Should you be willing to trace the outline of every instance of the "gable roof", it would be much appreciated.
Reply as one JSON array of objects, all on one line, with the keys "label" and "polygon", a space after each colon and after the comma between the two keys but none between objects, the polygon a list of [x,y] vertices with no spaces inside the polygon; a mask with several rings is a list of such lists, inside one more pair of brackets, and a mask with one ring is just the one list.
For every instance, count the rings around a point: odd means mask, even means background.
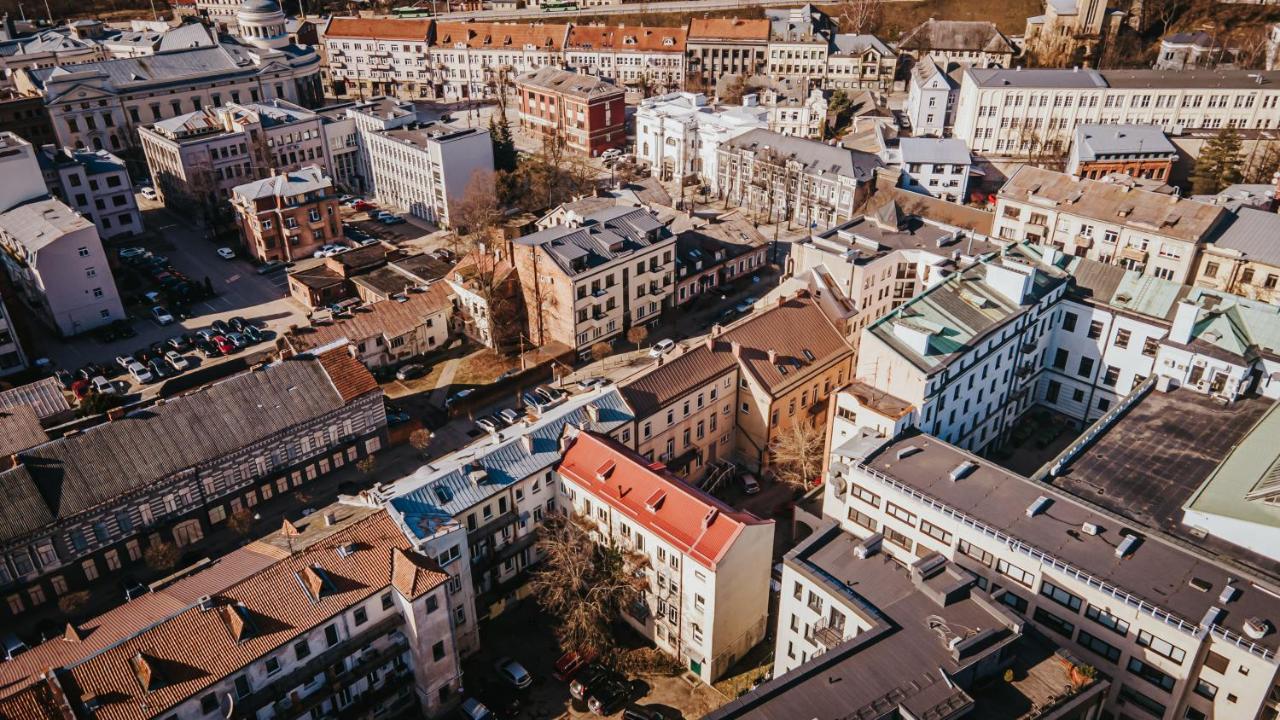
[{"label": "gable roof", "polygon": [[8,410],[23,406],[30,406],[38,419],[42,420],[66,412],[71,409],[60,383],[55,377],[48,377],[4,391],[0,391],[0,409]]},{"label": "gable roof", "polygon": [[803,166],[805,171],[813,175],[848,177],[860,182],[872,180],[875,169],[883,165],[878,157],[870,153],[827,144],[822,142],[783,134],[756,127],[722,144],[722,147],[739,148],[754,152],[767,150],[778,153],[790,160]]},{"label": "gable roof", "polygon": [[251,201],[268,197],[286,198],[329,189],[333,187],[332,181],[327,177],[319,166],[312,165],[290,172],[278,174],[234,187],[231,194],[238,200]]},{"label": "gable roof", "polygon": [[321,38],[347,38],[395,40],[426,42],[432,23],[431,19],[364,18],[360,17],[331,17],[321,33]]},{"label": "gable roof", "polygon": [[626,206],[613,206],[596,210],[583,216],[579,226],[557,225],[541,231],[517,238],[513,241],[519,245],[539,247],[548,254],[565,274],[572,276],[609,263],[667,239],[670,235],[664,224],[645,209]]},{"label": "gable roof", "polygon": [[451,307],[449,288],[446,283],[434,282],[424,292],[407,292],[403,302],[393,298],[353,308],[348,315],[323,324],[317,324],[289,336],[291,344],[300,351],[325,346],[344,338],[355,344],[376,337],[393,338],[403,336],[421,326],[428,317]]},{"label": "gable roof", "polygon": [[518,84],[578,97],[590,99],[625,94],[625,90],[621,87],[596,76],[568,71],[552,65],[546,65],[534,71],[517,77]]},{"label": "gable roof", "polygon": [[684,52],[688,33],[684,27],[634,26],[607,27],[603,26],[575,26],[569,30],[565,50],[603,50],[641,52]]},{"label": "gable roof", "polygon": [[983,21],[967,21],[937,20],[932,18],[905,34],[899,44],[901,49],[922,51],[939,50],[953,50],[976,51],[991,53],[1015,53],[1012,42],[991,22]]},{"label": "gable roof", "polygon": [[558,468],[559,473],[572,479],[584,490],[671,544],[692,560],[713,571],[729,551],[745,527],[752,525],[771,525],[773,521],[760,519],[745,511],[739,511],[691,486],[671,474],[659,463],[652,463],[615,440],[589,432],[578,432],[565,452]]},{"label": "gable roof", "polygon": [[1245,260],[1280,267],[1280,215],[1248,207],[1241,207],[1214,242],[1214,246],[1239,253]]},{"label": "gable roof", "polygon": [[437,21],[434,26],[432,43],[433,47],[453,47],[460,43],[471,49],[487,49],[520,50],[529,45],[537,49],[559,51],[563,49],[570,25],[565,24],[452,22]]}]

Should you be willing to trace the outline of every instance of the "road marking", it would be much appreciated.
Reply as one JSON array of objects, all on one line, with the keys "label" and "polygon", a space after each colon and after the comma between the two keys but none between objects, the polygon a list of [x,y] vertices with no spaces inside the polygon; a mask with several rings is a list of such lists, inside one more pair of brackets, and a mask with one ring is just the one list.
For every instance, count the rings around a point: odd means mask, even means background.
[{"label": "road marking", "polygon": [[237,281],[241,279],[241,275],[237,273],[228,277],[224,281],[223,283],[230,284]]}]

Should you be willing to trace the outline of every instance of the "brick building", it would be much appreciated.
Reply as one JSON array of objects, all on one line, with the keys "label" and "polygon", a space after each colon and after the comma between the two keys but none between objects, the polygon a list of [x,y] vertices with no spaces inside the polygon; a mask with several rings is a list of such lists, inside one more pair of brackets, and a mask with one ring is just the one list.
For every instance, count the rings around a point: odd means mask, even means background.
[{"label": "brick building", "polygon": [[336,195],[332,191],[332,183],[319,167],[312,166],[290,173],[278,175],[235,187],[232,192],[232,204],[245,247],[252,256],[261,261],[289,261],[310,257],[315,250],[326,244],[335,243],[343,237]]},{"label": "brick building", "polygon": [[607,149],[624,147],[626,139],[625,90],[598,77],[571,72],[552,67],[546,67],[516,79],[520,100],[520,123],[522,128],[546,138],[555,138],[563,142],[567,149],[585,155],[596,156]]}]

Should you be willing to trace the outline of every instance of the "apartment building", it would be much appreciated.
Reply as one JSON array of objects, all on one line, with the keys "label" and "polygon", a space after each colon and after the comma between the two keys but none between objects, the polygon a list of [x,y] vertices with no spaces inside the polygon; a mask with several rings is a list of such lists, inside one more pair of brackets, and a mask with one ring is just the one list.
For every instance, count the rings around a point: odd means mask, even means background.
[{"label": "apartment building", "polygon": [[676,287],[672,305],[679,307],[702,298],[705,294],[718,292],[721,287],[742,277],[757,272],[768,262],[768,248],[764,237],[741,215],[731,219],[722,218],[719,223],[706,225],[679,233],[676,239]]},{"label": "apartment building", "polygon": [[[839,521],[843,529],[862,540],[878,542],[883,552],[906,565],[923,555],[938,554],[977,576],[977,586],[1045,636],[1069,647],[1068,651],[1110,681],[1105,709],[1128,716],[1157,718],[1265,716],[1275,708],[1276,675],[1275,582],[1227,562],[1192,544],[1171,540],[1163,529],[1150,528],[1043,483],[1029,481],[935,437],[907,433],[891,439],[870,437],[836,448],[823,498],[823,514]],[[1070,541],[1062,541],[1064,527],[1069,529]]]},{"label": "apartment building", "polygon": [[531,135],[563,144],[564,148],[574,153],[594,157],[609,149],[621,149],[626,141],[625,89],[598,77],[547,66],[516,78],[515,84],[519,97],[519,126]]},{"label": "apartment building", "polygon": [[916,62],[929,58],[945,72],[949,72],[956,68],[1008,68],[1018,51],[1010,39],[1003,34],[994,23],[986,21],[965,21],[931,19],[904,34],[897,46],[898,52]]},{"label": "apartment building", "polygon": [[752,129],[769,128],[769,110],[759,105],[757,94],[745,95],[741,106],[725,106],[711,103],[703,93],[675,92],[642,100],[635,114],[635,156],[638,162],[648,166],[652,175],[664,181],[696,179],[714,188],[718,179],[717,150],[721,144]]},{"label": "apartment building", "polygon": [[320,33],[325,65],[324,81],[326,95],[341,98],[387,96],[406,99],[432,97],[434,73],[428,65],[427,46],[433,20],[427,19],[404,19],[331,16]]},{"label": "apartment building", "polygon": [[155,187],[161,201],[172,206],[195,203],[217,206],[231,198],[231,192],[236,186],[267,177],[273,172],[292,173],[309,166],[318,166],[326,175],[335,164],[330,146],[331,135],[346,135],[330,127],[330,119],[283,100],[239,103],[239,93],[232,93],[234,100],[218,107],[200,108],[138,129],[138,137]]},{"label": "apartment building", "polygon": [[766,69],[771,22],[767,19],[709,18],[690,18],[687,37],[687,78],[690,85],[700,88],[714,88],[719,78],[738,75],[752,76]]},{"label": "apartment building", "polygon": [[565,437],[573,428],[609,436],[627,446],[631,442],[632,414],[615,388],[606,387],[575,395],[561,404],[532,413],[507,429],[478,438],[467,446],[386,485],[376,494],[418,552],[435,559],[448,575],[454,633],[462,655],[479,651],[478,625],[481,620],[499,614],[531,593],[525,585],[529,569],[541,559],[536,543],[539,528],[564,506],[555,479],[555,467],[562,459]]},{"label": "apartment building", "polygon": [[437,281],[424,288],[407,291],[393,298],[377,301],[345,313],[335,314],[330,320],[314,322],[309,326],[289,333],[285,341],[298,353],[309,352],[316,348],[345,345],[355,358],[370,369],[395,367],[410,360],[444,348],[451,336],[454,309],[449,285]]},{"label": "apartment building", "polygon": [[773,222],[785,220],[818,227],[827,227],[850,219],[867,194],[875,170],[881,163],[875,155],[807,139],[787,136],[767,130],[755,129],[732,138],[717,149],[718,193],[730,203],[758,209],[762,216],[767,214]]},{"label": "apartment building", "polygon": [[696,489],[611,438],[585,431],[571,432],[555,473],[557,494],[564,512],[573,514],[592,528],[597,541],[622,549],[630,570],[650,583],[640,600],[623,609],[623,618],[660,649],[676,659],[708,685],[723,676],[733,664],[764,638],[768,630],[769,576],[774,523],[737,510]]},{"label": "apartment building", "polygon": [[1211,243],[1205,245],[1198,266],[1195,271],[1193,284],[1273,304],[1280,304],[1280,255],[1274,241],[1280,231],[1280,215],[1250,207],[1242,207],[1227,219],[1228,224]]},{"label": "apartment building", "polygon": [[537,345],[559,342],[586,356],[594,344],[622,337],[629,326],[650,324],[671,305],[675,274],[675,237],[663,222],[645,209],[617,205],[580,215],[568,214],[562,223],[514,240],[513,259],[520,280],[530,341]]},{"label": "apartment building", "polygon": [[68,629],[7,663],[0,714],[31,719],[234,715],[244,717],[319,717],[372,718],[403,713],[440,718],[461,699],[461,667],[449,620],[451,613],[446,574],[431,560],[416,554],[383,509],[339,502],[233,551],[206,567],[173,577],[146,595]]},{"label": "apartment building", "polygon": [[[156,574],[144,562],[144,549],[157,542],[170,542],[185,552],[201,552],[206,533],[234,512],[306,486],[308,482],[380,449],[385,441],[386,418],[381,391],[368,371],[342,349],[285,359],[255,371],[242,373],[163,403],[118,413],[106,422],[17,453],[12,466],[0,474],[14,508],[0,528],[0,612],[8,623],[21,623],[25,612],[47,613],[67,591],[116,592],[122,573],[140,581]],[[41,490],[56,484],[61,492],[47,497]]]},{"label": "apartment building", "polygon": [[1076,127],[1065,171],[1071,175],[1092,179],[1100,179],[1112,173],[1123,173],[1136,178],[1163,181],[1168,181],[1178,157],[1178,151],[1160,128],[1149,125],[1116,125],[1082,124]]},{"label": "apartment building", "polygon": [[963,72],[953,135],[965,141],[973,152],[996,157],[1023,156],[1031,152],[1065,152],[1078,125],[1087,123],[1108,125],[1127,124],[1155,125],[1168,134],[1182,134],[1230,127],[1242,130],[1264,130],[1280,127],[1280,74],[1267,71],[1226,70],[1173,72],[1152,70],[1099,71],[1088,69],[967,69]]},{"label": "apartment building", "polygon": [[[755,469],[768,468],[771,446],[798,423],[817,430],[825,427],[830,395],[852,377],[852,350],[844,327],[830,320],[816,299],[802,292],[779,300],[727,328],[716,328],[705,340],[661,360],[652,370],[627,382],[620,390],[635,413],[635,449],[641,454],[692,480],[699,480],[713,465],[729,461]],[[793,329],[804,328],[803,336]]]},{"label": "apartment building", "polygon": [[15,295],[38,320],[63,337],[76,335],[125,317],[113,275],[96,226],[60,200],[49,196],[34,147],[11,132],[0,135],[0,175],[6,178],[0,191],[0,259],[15,290]]},{"label": "apartment building", "polygon": [[[11,375],[25,371],[29,366],[30,360],[17,333],[8,304],[0,300],[0,377]],[[14,447],[14,443],[8,443],[6,450],[26,449]],[[39,439],[44,433],[36,433],[27,437]],[[0,407],[6,404],[0,401]],[[37,416],[37,420],[42,419]]]},{"label": "apartment building", "polygon": [[[821,141],[828,128],[828,91],[815,87],[803,98],[792,99],[783,94],[773,90],[765,90],[760,100],[768,113],[768,130],[784,135]],[[743,102],[753,102],[745,97]]]},{"label": "apartment building", "polygon": [[796,8],[768,8],[764,9],[765,19],[769,21],[769,35],[765,71],[768,77],[791,80],[809,88],[824,88],[832,42],[830,19],[814,6],[807,4]]},{"label": "apartment building", "polygon": [[440,122],[406,125],[381,132],[363,132],[360,137],[367,147],[371,183],[377,198],[385,204],[404,209],[414,216],[443,227],[452,227],[452,206],[464,196],[470,182],[479,173],[491,173],[493,169],[492,143],[488,130],[480,128],[459,128]]},{"label": "apartment building", "polygon": [[18,92],[14,87],[0,89],[0,132],[11,132],[39,147],[54,142],[54,133],[43,100],[38,94]]},{"label": "apartment building", "polygon": [[564,50],[564,59],[567,69],[596,76],[639,93],[641,97],[680,90],[685,84],[685,60],[687,29],[652,26],[574,26],[570,27]]},{"label": "apartment building", "polygon": [[955,104],[958,97],[958,84],[931,59],[927,57],[913,65],[908,82],[908,95],[905,107],[907,120],[914,137],[942,137],[953,124]]},{"label": "apartment building", "polygon": [[94,223],[101,238],[108,239],[123,235],[136,235],[144,230],[126,163],[118,157],[104,150],[94,152],[49,146],[42,147],[38,158],[49,192]]},{"label": "apartment building", "polygon": [[1004,240],[1049,244],[1066,253],[1136,270],[1142,274],[1186,284],[1193,279],[1202,248],[1226,222],[1228,213],[1221,207],[1133,187],[1132,183],[1086,179],[1030,166],[1021,166],[997,193],[995,235]]},{"label": "apartment building", "polygon": [[898,153],[902,187],[951,202],[962,203],[967,199],[969,182],[973,161],[968,149],[962,142],[953,138],[912,138],[900,138],[898,145]]},{"label": "apartment building", "polygon": [[178,50],[146,57],[109,59],[71,66],[19,71],[13,78],[19,91],[40,93],[44,98],[59,146],[117,151],[137,147],[134,129],[211,106],[221,106],[226,101],[256,103],[277,98],[305,106],[317,106],[322,100],[319,57],[313,50],[290,47],[279,49],[224,43],[215,46]]},{"label": "apartment building", "polygon": [[280,174],[235,187],[232,191],[231,203],[244,246],[252,257],[261,262],[277,261],[288,262],[310,257],[321,246],[334,243],[343,238],[342,223],[332,182],[318,166],[308,166],[296,171]]},{"label": "apartment building", "polygon": [[298,262],[287,275],[290,296],[311,311],[349,300],[348,306],[359,302],[374,303],[402,296],[414,289],[426,287],[450,272],[450,265],[427,253],[410,254],[399,250],[388,251],[386,247],[379,243],[347,250],[322,258],[314,258]]},{"label": "apartment building", "polygon": [[891,92],[898,61],[898,55],[874,35],[837,33],[832,36],[831,49],[827,57],[823,87],[832,90],[866,89],[886,93]]},{"label": "apartment building", "polygon": [[448,22],[438,21],[434,24],[428,58],[429,64],[434,69],[433,80],[435,98],[460,99],[472,97],[491,97],[518,75],[535,71],[546,66],[561,67],[565,65],[564,50],[570,27],[566,24]]}]

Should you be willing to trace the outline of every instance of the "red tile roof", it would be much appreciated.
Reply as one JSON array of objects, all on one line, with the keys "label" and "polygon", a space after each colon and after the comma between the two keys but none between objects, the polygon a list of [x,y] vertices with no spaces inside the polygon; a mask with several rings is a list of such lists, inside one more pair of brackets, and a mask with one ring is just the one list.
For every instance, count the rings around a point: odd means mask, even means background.
[{"label": "red tile roof", "polygon": [[499,49],[511,51],[522,50],[525,45],[532,45],[539,49],[559,51],[563,49],[569,26],[564,24],[516,23],[436,22],[433,46],[442,47],[453,47],[459,43],[465,43],[467,47],[474,49]]},{"label": "red tile roof", "polygon": [[571,50],[602,50],[644,52],[675,52],[682,53],[686,48],[686,30],[682,27],[656,27],[634,26],[607,27],[602,26],[575,26],[570,29],[566,49]]},{"label": "red tile roof", "polygon": [[710,18],[692,18],[688,32],[688,40],[754,40],[765,42],[769,39],[770,22],[766,19]]},{"label": "red tile roof", "polygon": [[332,17],[321,35],[325,38],[348,38],[398,40],[417,42],[426,42],[432,21],[427,19],[361,18],[345,17]]},{"label": "red tile roof", "polygon": [[714,571],[745,526],[771,524],[773,520],[762,520],[747,512],[737,510],[679,480],[659,463],[653,463],[611,439],[588,432],[579,432],[563,456],[558,472],[572,479],[583,489],[673,545],[696,562]]},{"label": "red tile roof", "polygon": [[352,357],[345,346],[320,353],[317,358],[345,403],[367,393],[380,390],[376,380],[364,365]]}]

